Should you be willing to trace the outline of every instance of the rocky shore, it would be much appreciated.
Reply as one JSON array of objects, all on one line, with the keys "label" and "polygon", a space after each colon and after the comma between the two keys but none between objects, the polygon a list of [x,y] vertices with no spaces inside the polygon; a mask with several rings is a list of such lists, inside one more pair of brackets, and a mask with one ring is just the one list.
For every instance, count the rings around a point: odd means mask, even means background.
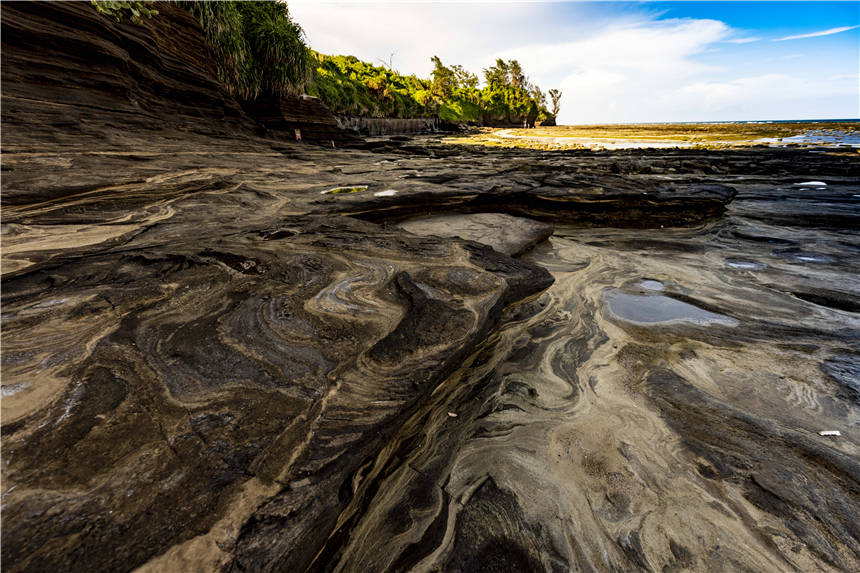
[{"label": "rocky shore", "polygon": [[[2,441],[3,567],[10,571],[505,571],[856,570],[860,564],[858,428],[860,164],[854,155],[827,149],[648,150],[544,152],[445,145],[433,138],[344,139],[333,146],[294,142],[265,131],[218,89],[208,64],[189,60],[180,43],[193,41],[194,23],[180,14],[138,26],[105,22],[75,3],[3,5]],[[128,54],[156,48],[160,56],[132,66]],[[158,27],[172,21],[174,36]]]}]

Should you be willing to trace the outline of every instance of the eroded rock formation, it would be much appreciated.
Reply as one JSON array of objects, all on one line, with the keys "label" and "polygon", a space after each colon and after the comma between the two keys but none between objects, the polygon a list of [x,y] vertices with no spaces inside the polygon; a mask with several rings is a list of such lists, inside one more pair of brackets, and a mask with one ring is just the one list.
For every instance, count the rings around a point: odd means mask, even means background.
[{"label": "eroded rock formation", "polygon": [[[856,348],[857,162],[836,154],[791,150],[580,152],[483,151],[401,139],[336,150],[263,137],[188,47],[200,45],[197,24],[171,6],[158,6],[161,16],[138,27],[103,20],[86,4],[8,4],[3,4],[3,565],[8,571],[93,570],[357,571],[776,570],[853,570],[858,566]],[[555,221],[555,235],[522,260],[461,238],[415,235],[396,226],[407,216],[447,211],[505,213]],[[727,319],[704,324],[679,318],[646,322],[606,306],[615,292],[638,297],[661,296]],[[828,188],[812,194],[798,182],[826,178]],[[543,238],[544,224],[525,224]],[[841,429],[839,440],[816,434]]]},{"label": "eroded rock formation", "polygon": [[545,241],[552,235],[553,229],[552,225],[526,218],[497,213],[478,213],[474,214],[452,214],[413,218],[400,224],[400,228],[417,235],[424,236],[455,237],[476,241],[489,246],[501,253],[515,257],[523,255],[539,244]]},{"label": "eroded rock formation", "polygon": [[254,130],[254,125],[242,112],[238,104],[224,92],[215,77],[214,67],[198,23],[189,13],[167,2],[156,3],[160,17],[142,20],[141,24],[120,23],[98,14],[88,2],[21,2],[8,4],[2,7],[2,61],[4,152],[82,146],[97,150],[122,149],[132,146],[139,151],[171,144],[188,149],[206,138],[210,145],[221,137],[233,140]]},{"label": "eroded rock formation", "polygon": [[357,117],[340,117],[337,122],[340,127],[351,132],[367,136],[379,136],[405,134],[416,134],[437,132],[446,127],[441,119],[437,118],[379,118]]}]

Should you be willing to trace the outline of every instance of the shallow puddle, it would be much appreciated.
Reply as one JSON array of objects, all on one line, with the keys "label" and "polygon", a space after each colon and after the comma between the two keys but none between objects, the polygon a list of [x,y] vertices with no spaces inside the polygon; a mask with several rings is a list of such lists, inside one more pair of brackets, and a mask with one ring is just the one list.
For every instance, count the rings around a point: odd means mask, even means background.
[{"label": "shallow puddle", "polygon": [[836,262],[836,259],[830,256],[818,253],[803,251],[795,251],[774,251],[772,254],[779,257],[793,260],[798,262],[818,264],[826,264]]},{"label": "shallow puddle", "polygon": [[661,291],[665,288],[662,283],[658,281],[650,279],[645,279],[647,280],[642,280],[639,284],[640,287],[646,290],[655,291]]},{"label": "shallow puddle", "polygon": [[750,270],[761,270],[767,267],[767,265],[763,263],[756,262],[737,259],[726,259],[726,265],[732,268]]},{"label": "shallow puddle", "polygon": [[633,295],[610,290],[604,293],[604,299],[609,313],[615,317],[625,321],[640,325],[683,323],[690,323],[705,326],[713,324],[719,324],[732,327],[737,325],[738,321],[732,318],[705,310],[693,305],[662,295]]}]

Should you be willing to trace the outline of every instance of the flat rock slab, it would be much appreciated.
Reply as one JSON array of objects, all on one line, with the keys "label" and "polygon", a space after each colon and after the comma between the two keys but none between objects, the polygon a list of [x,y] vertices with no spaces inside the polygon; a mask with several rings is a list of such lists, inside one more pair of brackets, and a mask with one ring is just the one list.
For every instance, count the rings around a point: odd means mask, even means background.
[{"label": "flat rock slab", "polygon": [[[631,178],[607,174],[581,174],[571,172],[565,165],[555,164],[553,158],[539,158],[533,162],[522,162],[500,172],[491,155],[477,151],[468,163],[451,161],[441,165],[430,165],[424,160],[413,161],[410,167],[421,175],[403,169],[398,181],[382,178],[378,172],[372,174],[376,183],[367,192],[335,195],[322,194],[309,200],[306,207],[314,214],[338,213],[376,222],[402,220],[419,215],[446,212],[500,212],[552,222],[592,226],[610,226],[642,228],[696,224],[721,215],[737,192],[729,185],[693,181],[674,181],[661,178]],[[466,167],[463,176],[456,172],[457,167]]]},{"label": "flat rock slab", "polygon": [[477,213],[473,214],[454,214],[433,216],[411,219],[400,223],[399,227],[411,233],[422,236],[456,237],[481,243],[489,246],[497,251],[510,256],[522,255],[550,237],[553,231],[553,225],[521,217],[517,217],[500,213]]}]

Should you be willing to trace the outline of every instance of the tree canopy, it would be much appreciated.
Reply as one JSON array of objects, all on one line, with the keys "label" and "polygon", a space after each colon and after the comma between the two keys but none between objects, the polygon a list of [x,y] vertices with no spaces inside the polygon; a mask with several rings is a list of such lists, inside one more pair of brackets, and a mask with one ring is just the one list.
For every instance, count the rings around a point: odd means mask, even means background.
[{"label": "tree canopy", "polygon": [[477,76],[459,65],[446,66],[437,55],[431,58],[434,67],[428,80],[412,75],[404,76],[386,66],[376,66],[352,56],[330,56],[313,52],[316,66],[313,82],[308,92],[317,96],[336,113],[375,117],[439,117],[445,120],[481,123],[492,122],[522,122],[525,117],[549,116],[543,93],[537,86],[531,85],[519,62],[499,60],[484,72],[487,85],[481,89]]},{"label": "tree canopy", "polygon": [[561,90],[555,89],[550,89],[548,92],[552,103],[552,107],[551,114],[554,118],[559,113],[560,107],[560,101],[562,94]]}]

